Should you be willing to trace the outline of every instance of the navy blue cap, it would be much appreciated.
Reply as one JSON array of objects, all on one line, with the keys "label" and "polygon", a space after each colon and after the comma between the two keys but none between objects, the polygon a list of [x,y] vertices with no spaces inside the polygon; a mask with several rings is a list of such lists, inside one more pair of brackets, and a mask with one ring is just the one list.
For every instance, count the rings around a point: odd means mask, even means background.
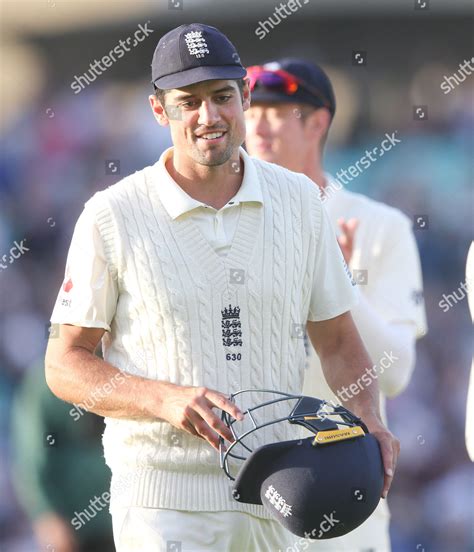
[{"label": "navy blue cap", "polygon": [[182,25],[170,31],[161,38],[155,50],[152,62],[152,82],[157,88],[164,89],[182,88],[205,80],[238,79],[246,76],[246,70],[242,65],[238,54],[235,48],[228,38],[215,27],[197,23]]},{"label": "navy blue cap", "polygon": [[304,83],[294,94],[288,95],[281,91],[271,90],[257,84],[251,95],[252,103],[258,102],[271,103],[298,103],[311,105],[315,107],[321,107],[323,104],[322,97],[327,105],[332,116],[334,116],[336,108],[336,100],[332,85],[329,78],[322,68],[315,63],[300,59],[294,58],[283,58],[283,59],[272,61],[265,64],[262,66],[271,70],[281,69],[293,75],[305,83],[318,92],[318,96],[308,90],[304,89]]}]

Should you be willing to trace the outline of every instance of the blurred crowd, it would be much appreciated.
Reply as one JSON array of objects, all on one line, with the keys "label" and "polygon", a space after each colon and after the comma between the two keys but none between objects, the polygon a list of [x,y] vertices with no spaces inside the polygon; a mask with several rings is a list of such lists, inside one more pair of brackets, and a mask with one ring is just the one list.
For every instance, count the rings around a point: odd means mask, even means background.
[{"label": "blurred crowd", "polygon": [[[23,377],[33,371],[41,371],[53,304],[63,278],[66,256],[74,225],[85,203],[95,192],[117,182],[122,177],[155,162],[163,150],[171,144],[168,130],[157,125],[148,106],[149,85],[144,81],[131,84],[102,81],[74,96],[67,87],[60,91],[47,90],[4,130],[1,140],[0,179],[0,262],[6,254],[0,273],[0,422],[1,426],[0,515],[0,550],[16,551],[35,550],[28,500],[28,487],[20,487],[15,469],[18,458],[18,433],[33,423],[27,407],[14,409]],[[428,224],[414,230],[421,254],[429,332],[419,343],[416,369],[410,387],[399,397],[388,402],[390,428],[401,439],[402,449],[397,476],[389,498],[392,515],[393,551],[465,552],[473,548],[473,469],[464,447],[464,422],[468,373],[472,356],[472,331],[466,299],[443,311],[438,304],[443,295],[456,291],[465,279],[465,259],[473,235],[472,148],[473,117],[472,106],[467,105],[448,121],[413,121],[397,129],[403,142],[352,182],[350,188],[398,207],[413,219],[422,214]],[[389,129],[366,126],[366,130],[355,129],[337,148],[328,144],[327,169],[333,174],[357,160],[365,149],[378,143]],[[24,243],[21,256],[9,259],[9,252],[14,245]],[[77,504],[78,511],[87,504]]]}]

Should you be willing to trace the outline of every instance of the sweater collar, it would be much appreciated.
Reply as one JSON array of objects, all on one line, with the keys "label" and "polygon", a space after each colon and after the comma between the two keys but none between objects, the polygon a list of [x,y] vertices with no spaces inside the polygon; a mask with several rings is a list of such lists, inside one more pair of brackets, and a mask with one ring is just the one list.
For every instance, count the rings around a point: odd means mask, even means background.
[{"label": "sweater collar", "polygon": [[[157,166],[159,173],[157,192],[160,200],[171,218],[175,219],[179,216],[196,208],[201,207],[209,207],[204,203],[193,198],[184,191],[172,178],[166,168],[166,162],[172,154],[173,147],[165,150],[160,157]],[[263,204],[263,197],[256,169],[251,158],[242,147],[239,150],[239,154],[244,164],[244,173],[242,183],[237,193],[228,203],[224,208],[230,204],[235,205],[246,202],[257,202]]]}]

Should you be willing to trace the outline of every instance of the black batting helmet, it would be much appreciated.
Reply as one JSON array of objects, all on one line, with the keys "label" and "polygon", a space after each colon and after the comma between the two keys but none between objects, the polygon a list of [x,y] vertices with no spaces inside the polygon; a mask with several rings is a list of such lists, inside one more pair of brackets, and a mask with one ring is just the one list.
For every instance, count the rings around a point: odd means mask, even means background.
[{"label": "black batting helmet", "polygon": [[[362,420],[342,406],[335,406],[316,398],[268,390],[246,390],[231,394],[230,399],[235,402],[252,393],[264,394],[270,399],[243,410],[248,429],[241,432],[237,431],[242,423],[223,411],[222,418],[233,434],[235,441],[226,449],[222,438],[220,447],[221,465],[227,476],[234,482],[232,492],[234,499],[240,502],[263,505],[279,523],[291,532],[299,536],[314,539],[327,539],[341,536],[353,530],[365,521],[375,509],[381,496],[384,478],[382,458],[377,440],[371,435]],[[302,426],[310,432],[311,436],[266,444],[254,450],[248,445],[249,437],[254,433],[270,425],[287,423]],[[287,401],[287,415],[276,419],[265,419],[264,413],[265,407]],[[295,427],[295,438],[303,433]]]}]

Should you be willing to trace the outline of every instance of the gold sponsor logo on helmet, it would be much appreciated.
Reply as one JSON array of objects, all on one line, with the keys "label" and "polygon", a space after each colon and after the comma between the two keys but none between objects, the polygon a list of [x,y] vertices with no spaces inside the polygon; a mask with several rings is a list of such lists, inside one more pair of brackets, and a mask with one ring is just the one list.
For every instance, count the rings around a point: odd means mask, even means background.
[{"label": "gold sponsor logo on helmet", "polygon": [[316,435],[313,441],[313,445],[329,444],[330,443],[364,436],[365,434],[364,430],[359,426],[353,426],[355,427],[326,431],[319,431]]}]

